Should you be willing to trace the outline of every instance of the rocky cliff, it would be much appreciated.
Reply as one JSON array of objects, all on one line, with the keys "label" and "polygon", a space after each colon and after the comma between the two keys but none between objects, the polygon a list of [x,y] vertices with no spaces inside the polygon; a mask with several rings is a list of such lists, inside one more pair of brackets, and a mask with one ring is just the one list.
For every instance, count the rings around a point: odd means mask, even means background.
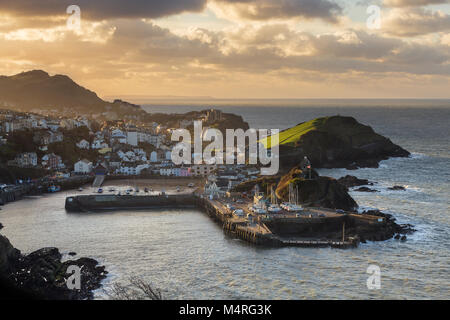
[{"label": "rocky cliff", "polygon": [[342,185],[336,180],[332,178],[320,176],[313,174],[311,179],[306,179],[301,169],[296,167],[289,171],[289,173],[282,177],[277,186],[276,191],[277,197],[283,201],[288,201],[289,191],[289,185],[293,184],[294,188],[298,187],[299,202],[306,206],[339,209],[351,211],[358,207],[357,203],[355,201],[348,193],[346,187]]},{"label": "rocky cliff", "polygon": [[[355,169],[359,167],[378,167],[379,162],[390,157],[408,157],[410,153],[394,143],[389,139],[378,134],[370,127],[362,124],[351,117],[335,116],[330,117],[325,117],[302,123],[296,126],[280,132],[278,136],[280,149],[280,167],[286,171],[300,163],[304,156],[308,157],[315,168],[339,168],[343,167],[351,169]],[[269,140],[262,140],[263,144],[270,147],[272,142]]]}]

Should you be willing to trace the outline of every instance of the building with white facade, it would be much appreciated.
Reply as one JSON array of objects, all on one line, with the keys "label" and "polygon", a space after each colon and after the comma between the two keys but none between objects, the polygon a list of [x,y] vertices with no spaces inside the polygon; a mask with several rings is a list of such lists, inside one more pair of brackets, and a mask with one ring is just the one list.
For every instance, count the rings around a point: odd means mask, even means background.
[{"label": "building with white facade", "polygon": [[81,149],[89,149],[90,145],[91,144],[87,141],[83,139],[84,140],[82,140],[76,144],[77,147]]},{"label": "building with white facade", "polygon": [[84,159],[75,163],[74,168],[74,172],[77,173],[82,173],[86,174],[92,172],[93,166],[92,162],[86,159]]}]

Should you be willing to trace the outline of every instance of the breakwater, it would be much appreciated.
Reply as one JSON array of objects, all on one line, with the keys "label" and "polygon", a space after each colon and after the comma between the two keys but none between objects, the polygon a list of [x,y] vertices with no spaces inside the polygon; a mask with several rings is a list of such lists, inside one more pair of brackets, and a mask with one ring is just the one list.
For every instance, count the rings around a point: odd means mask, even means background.
[{"label": "breakwater", "polygon": [[107,211],[114,210],[141,209],[181,208],[192,207],[197,207],[197,200],[195,196],[189,195],[141,195],[137,196],[133,195],[102,195],[81,195],[66,198],[65,205],[66,211],[71,212]]}]

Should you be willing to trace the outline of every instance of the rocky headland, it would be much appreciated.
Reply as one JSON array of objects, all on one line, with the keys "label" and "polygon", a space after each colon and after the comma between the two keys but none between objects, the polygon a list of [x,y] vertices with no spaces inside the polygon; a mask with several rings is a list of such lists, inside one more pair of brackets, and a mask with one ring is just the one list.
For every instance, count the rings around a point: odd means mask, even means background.
[{"label": "rocky headland", "polygon": [[[285,130],[278,134],[280,151],[280,168],[286,172],[301,162],[304,156],[308,157],[315,168],[341,168],[354,169],[366,167],[378,168],[380,161],[393,157],[408,157],[410,153],[394,143],[389,139],[377,133],[369,126],[360,123],[352,117],[336,116],[318,118]],[[261,142],[266,146],[271,146],[271,139],[265,139]]]},{"label": "rocky headland", "polygon": [[[6,237],[0,234],[0,279],[3,283],[20,292],[21,296],[25,296],[38,299],[59,300],[76,300],[93,299],[93,290],[100,288],[102,280],[106,278],[107,272],[104,266],[100,266],[96,260],[89,258],[81,258],[73,260],[62,261],[62,255],[57,248],[44,248],[33,252],[27,255],[23,255],[19,250],[14,247]],[[77,266],[81,268],[81,285],[79,290],[67,288],[66,280],[73,274],[67,272],[68,266]]]}]

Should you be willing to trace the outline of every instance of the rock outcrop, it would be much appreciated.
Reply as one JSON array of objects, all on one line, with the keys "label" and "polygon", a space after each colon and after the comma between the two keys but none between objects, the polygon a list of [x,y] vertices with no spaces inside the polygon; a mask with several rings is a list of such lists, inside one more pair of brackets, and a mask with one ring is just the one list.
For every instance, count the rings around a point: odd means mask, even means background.
[{"label": "rock outcrop", "polygon": [[390,187],[387,189],[394,191],[404,191],[407,189],[403,186],[392,186],[394,187]]},{"label": "rock outcrop", "polygon": [[350,188],[358,186],[373,185],[373,183],[368,181],[367,179],[360,179],[354,176],[348,175],[347,176],[339,178],[338,181],[340,184],[344,185],[347,189]]},{"label": "rock outcrop", "polygon": [[[31,253],[27,255],[22,255],[20,251],[13,247],[9,241],[5,236],[0,235],[0,279],[12,288],[20,290],[23,294],[40,299],[63,300],[80,300],[93,298],[93,290],[100,288],[101,282],[106,276],[107,272],[104,266],[99,266],[96,260],[89,258],[83,258],[61,262],[62,256],[57,248],[44,248]],[[66,279],[70,277],[72,273],[68,272],[68,266],[77,266],[81,268],[80,280],[81,284],[80,289],[69,289],[66,283]]]},{"label": "rock outcrop", "polygon": [[[294,127],[283,131],[279,133],[280,155],[280,167],[286,171],[297,165],[303,160],[304,156],[308,157],[313,167],[320,168],[344,168],[355,169],[359,167],[378,167],[380,161],[393,157],[408,157],[410,153],[394,143],[389,139],[378,134],[369,126],[361,124],[352,117],[333,116],[331,117],[325,117],[302,123]],[[262,140],[263,144],[267,146],[271,146],[271,142],[267,140]]]},{"label": "rock outcrop", "polygon": [[348,229],[348,232],[356,234],[360,237],[361,242],[372,241],[382,241],[397,237],[398,235],[400,240],[402,238],[406,240],[406,235],[412,234],[416,231],[412,225],[408,224],[397,224],[395,218],[391,214],[387,214],[382,212],[378,210],[369,210],[361,213],[362,215],[366,215],[377,216],[385,218],[386,222],[385,226],[381,229],[376,230],[372,229],[362,228]]},{"label": "rock outcrop", "polygon": [[359,192],[367,192],[371,193],[380,192],[378,191],[377,190],[366,187],[361,187],[359,188],[354,190],[354,191]]},{"label": "rock outcrop", "polygon": [[304,178],[303,171],[297,167],[292,169],[289,173],[282,177],[276,188],[276,196],[283,201],[287,201],[289,194],[289,184],[293,184],[295,188],[298,185],[298,199],[300,203],[306,206],[339,209],[351,211],[358,207],[357,203],[355,201],[348,193],[346,187],[342,185],[336,180],[332,178],[319,176],[315,174],[312,179],[308,179]]}]

